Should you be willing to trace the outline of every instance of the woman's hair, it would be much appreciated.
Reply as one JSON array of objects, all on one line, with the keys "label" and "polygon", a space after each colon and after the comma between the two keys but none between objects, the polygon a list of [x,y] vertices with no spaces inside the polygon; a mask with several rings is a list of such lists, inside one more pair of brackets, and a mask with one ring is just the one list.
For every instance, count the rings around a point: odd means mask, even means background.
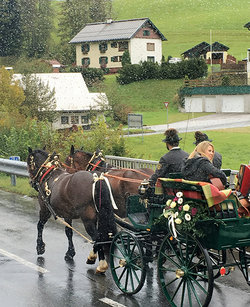
[{"label": "woman's hair", "polygon": [[198,154],[201,156],[208,158],[210,161],[210,159],[205,153],[205,152],[210,145],[213,149],[214,151],[214,147],[211,142],[207,141],[202,141],[204,142],[199,143],[195,148],[193,152],[189,155],[188,159],[190,159],[194,157]]}]

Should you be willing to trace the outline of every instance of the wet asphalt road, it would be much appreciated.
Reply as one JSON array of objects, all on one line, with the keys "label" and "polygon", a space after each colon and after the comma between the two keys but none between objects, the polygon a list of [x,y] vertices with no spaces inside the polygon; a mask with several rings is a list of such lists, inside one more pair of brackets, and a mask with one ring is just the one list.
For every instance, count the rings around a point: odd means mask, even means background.
[{"label": "wet asphalt road", "polygon": [[[150,263],[145,284],[140,292],[132,297],[127,296],[122,294],[113,281],[109,270],[105,276],[95,275],[96,265],[92,266],[86,264],[86,259],[92,245],[77,235],[73,235],[76,251],[74,262],[68,263],[63,259],[67,248],[67,241],[64,231],[64,226],[52,219],[47,223],[44,233],[44,240],[46,244],[46,253],[41,257],[36,256],[36,226],[38,218],[38,212],[37,201],[26,197],[0,191],[0,306],[17,307],[32,307],[37,306],[41,307],[98,306],[134,307],[141,306],[168,306],[167,302],[161,291],[157,279],[157,270],[155,265]],[[243,307],[250,306],[250,288],[246,283],[238,269],[233,273],[216,281],[212,300],[209,306],[224,307]],[[84,232],[82,225],[77,221],[73,224],[80,232]],[[102,301],[109,299],[108,304]]]}]

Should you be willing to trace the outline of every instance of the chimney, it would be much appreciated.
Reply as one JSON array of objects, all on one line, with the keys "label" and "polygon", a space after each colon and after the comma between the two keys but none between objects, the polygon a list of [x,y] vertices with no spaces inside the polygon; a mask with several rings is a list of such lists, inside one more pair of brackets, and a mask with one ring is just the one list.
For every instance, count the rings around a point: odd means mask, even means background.
[{"label": "chimney", "polygon": [[59,71],[60,65],[56,64],[54,64],[52,65],[53,69],[53,73],[59,73]]}]

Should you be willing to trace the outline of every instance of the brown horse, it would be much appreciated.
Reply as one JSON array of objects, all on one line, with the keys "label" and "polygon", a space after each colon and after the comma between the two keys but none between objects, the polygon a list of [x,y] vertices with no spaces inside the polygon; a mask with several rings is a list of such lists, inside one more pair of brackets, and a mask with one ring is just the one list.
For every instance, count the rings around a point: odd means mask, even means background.
[{"label": "brown horse", "polygon": [[97,268],[97,272],[105,272],[108,266],[104,256],[103,243],[110,240],[110,233],[114,234],[116,231],[116,227],[113,210],[110,199],[110,191],[106,181],[91,173],[86,171],[81,171],[70,174],[61,167],[58,156],[54,153],[50,155],[45,150],[33,150],[29,147],[29,152],[27,160],[27,165],[32,185],[39,193],[38,198],[40,206],[40,217],[37,226],[38,231],[37,244],[37,251],[38,255],[45,253],[45,244],[42,237],[44,226],[52,214],[57,219],[63,218],[66,223],[65,232],[68,239],[68,249],[65,256],[65,260],[72,260],[75,254],[75,251],[72,239],[72,220],[81,218],[87,232],[95,243],[86,263],[93,264],[98,254],[100,262]]},{"label": "brown horse", "polygon": [[126,217],[126,200],[127,196],[134,194],[138,194],[138,188],[140,184],[144,179],[148,179],[154,172],[153,170],[148,168],[132,169],[120,169],[112,168],[112,166],[107,163],[102,155],[102,152],[98,150],[94,153],[86,152],[82,150],[75,150],[72,144],[70,154],[66,159],[65,164],[72,167],[74,169],[81,170],[96,171],[104,172],[104,176],[108,178],[111,186],[114,199],[118,209],[115,213],[116,213],[121,217]]}]

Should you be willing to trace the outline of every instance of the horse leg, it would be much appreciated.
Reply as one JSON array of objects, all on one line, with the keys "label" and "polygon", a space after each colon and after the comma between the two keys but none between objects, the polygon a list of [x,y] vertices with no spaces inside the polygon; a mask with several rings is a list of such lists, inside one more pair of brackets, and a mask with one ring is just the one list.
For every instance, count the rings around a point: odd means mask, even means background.
[{"label": "horse leg", "polygon": [[[72,261],[74,256],[75,256],[75,251],[72,238],[73,237],[73,233],[72,229],[66,226],[65,229],[65,233],[68,239],[68,249],[65,255],[64,259],[67,261]],[[71,226],[72,226],[72,219],[65,219],[66,222]]]},{"label": "horse leg", "polygon": [[44,226],[50,217],[51,215],[49,211],[48,210],[42,211],[44,210],[40,210],[40,217],[37,226],[38,233],[37,240],[37,247],[36,245],[37,254],[40,255],[44,253],[45,251],[45,243],[43,242],[43,238],[42,238]]},{"label": "horse leg", "polygon": [[[95,242],[98,236],[98,235],[96,227],[96,223],[94,222],[88,222],[82,218],[83,224],[84,222],[85,229],[92,239]],[[86,262],[88,264],[94,264],[97,258],[97,250],[95,247],[95,243],[94,246],[89,255]]]},{"label": "horse leg", "polygon": [[105,258],[104,249],[103,251],[103,246],[101,245],[97,245],[95,246],[94,244],[94,250],[96,249],[98,253],[99,261],[98,267],[96,269],[96,273],[102,273],[102,274],[106,272],[108,268],[108,264]]}]

